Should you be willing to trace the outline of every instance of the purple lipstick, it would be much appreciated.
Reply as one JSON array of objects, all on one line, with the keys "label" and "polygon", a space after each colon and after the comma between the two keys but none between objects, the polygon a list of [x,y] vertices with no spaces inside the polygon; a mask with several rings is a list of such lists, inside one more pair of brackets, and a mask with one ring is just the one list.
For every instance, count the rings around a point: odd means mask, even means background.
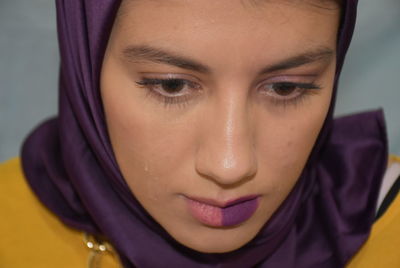
[{"label": "purple lipstick", "polygon": [[259,203],[259,196],[248,196],[224,203],[223,203],[209,199],[195,198],[187,198],[187,202],[192,216],[202,223],[206,225],[217,227],[227,227],[237,225],[242,223],[250,218],[254,214],[258,207]]}]

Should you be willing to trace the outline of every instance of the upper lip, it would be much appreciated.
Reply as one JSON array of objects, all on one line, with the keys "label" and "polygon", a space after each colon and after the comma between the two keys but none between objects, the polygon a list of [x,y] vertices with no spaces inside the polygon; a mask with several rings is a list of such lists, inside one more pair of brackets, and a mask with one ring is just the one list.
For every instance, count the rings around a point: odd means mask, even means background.
[{"label": "upper lip", "polygon": [[205,204],[214,206],[222,208],[229,207],[237,204],[240,203],[254,199],[260,196],[258,195],[248,195],[246,196],[241,197],[233,199],[232,199],[225,201],[221,201],[213,199],[208,198],[196,197],[187,197],[187,198],[201,203],[205,203]]}]

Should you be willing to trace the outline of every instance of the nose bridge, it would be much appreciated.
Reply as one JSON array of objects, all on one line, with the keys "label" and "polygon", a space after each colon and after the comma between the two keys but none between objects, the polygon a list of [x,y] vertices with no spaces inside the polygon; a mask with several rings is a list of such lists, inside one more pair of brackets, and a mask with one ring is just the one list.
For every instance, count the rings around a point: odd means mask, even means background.
[{"label": "nose bridge", "polygon": [[242,181],[250,178],[256,172],[257,164],[254,148],[254,144],[249,115],[247,108],[246,101],[233,93],[229,98],[225,98],[215,102],[211,110],[211,114],[205,118],[204,123],[205,132],[203,132],[201,144],[198,151],[196,162],[196,167],[198,172],[212,179],[219,184],[227,185],[240,183]]}]

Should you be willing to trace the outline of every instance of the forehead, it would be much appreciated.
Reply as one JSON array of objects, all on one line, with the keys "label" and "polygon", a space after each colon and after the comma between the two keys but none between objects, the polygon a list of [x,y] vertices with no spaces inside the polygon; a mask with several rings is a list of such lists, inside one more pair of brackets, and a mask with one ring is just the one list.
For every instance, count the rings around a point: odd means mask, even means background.
[{"label": "forehead", "polygon": [[288,26],[294,29],[306,26],[310,28],[319,28],[320,22],[335,24],[340,14],[337,1],[331,0],[123,0],[115,25],[128,30],[138,30],[138,25],[145,26],[143,30],[156,28],[171,33],[186,30],[193,31],[202,28],[211,28],[227,26],[224,30],[245,28],[244,29],[263,28],[267,29],[269,26],[283,28],[281,27]]},{"label": "forehead", "polygon": [[[319,8],[326,9],[339,9],[343,0],[239,0],[243,7],[247,8],[250,7],[254,7],[258,8],[263,6],[267,4],[276,3],[296,5],[307,5]],[[188,4],[192,4],[195,2],[199,2],[207,6],[209,0],[122,0],[123,4],[132,4],[142,2],[151,2],[159,4],[171,5]],[[213,2],[223,2],[223,0],[213,0]],[[227,2],[235,1],[236,0],[231,0]]]},{"label": "forehead", "polygon": [[[329,15],[336,15],[340,13],[340,7],[339,0],[123,0],[117,16],[117,22],[122,17],[131,14],[140,9],[134,16],[156,14],[161,19],[166,16],[165,12],[175,12],[175,20],[186,19],[191,15],[194,19],[201,16],[203,19],[208,17],[211,18],[214,14],[218,17],[235,14],[244,13],[250,13],[251,17],[256,18],[263,17],[267,19],[273,13],[277,14],[290,13],[287,11],[300,10],[310,13]],[[157,22],[157,18],[152,18]],[[298,17],[297,20],[303,19]]]},{"label": "forehead", "polygon": [[120,54],[128,47],[137,46],[149,46],[172,52],[178,52],[182,56],[203,62],[217,70],[229,70],[241,75],[243,69],[251,73],[260,68],[267,62],[274,62],[307,51],[312,51],[322,47],[335,50],[338,25],[338,11],[327,10],[310,6],[309,3],[283,0],[264,0],[261,8],[256,8],[247,0],[126,0],[123,4],[121,13],[117,21],[111,44],[115,51]]},{"label": "forehead", "polygon": [[[143,25],[142,20],[143,16],[150,17],[152,21],[149,26],[158,22],[168,22],[176,21],[185,24],[198,21],[195,26],[203,23],[207,21],[216,23],[222,21],[221,19],[229,17],[233,18],[235,22],[244,23],[245,17],[240,15],[247,15],[247,19],[251,19],[260,21],[260,18],[267,22],[272,22],[272,20],[278,20],[278,22],[298,21],[302,20],[306,17],[321,15],[328,17],[332,15],[339,17],[340,13],[340,6],[337,0],[123,0],[116,18],[117,24],[125,19],[126,15],[131,22],[135,21],[135,25]],[[303,11],[297,13],[292,11]],[[145,23],[149,23],[148,18]],[[125,21],[124,24],[130,24]],[[294,18],[289,18],[291,17],[298,16]]]}]

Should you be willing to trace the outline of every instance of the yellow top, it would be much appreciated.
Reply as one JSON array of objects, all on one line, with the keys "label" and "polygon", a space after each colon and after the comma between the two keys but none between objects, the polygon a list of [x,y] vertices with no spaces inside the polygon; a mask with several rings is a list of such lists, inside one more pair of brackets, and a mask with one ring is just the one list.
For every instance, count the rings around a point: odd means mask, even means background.
[{"label": "yellow top", "polygon": [[[0,221],[0,268],[85,268],[90,267],[89,262],[93,263],[92,267],[111,268],[119,267],[117,260],[111,253],[102,253],[100,257],[93,257],[97,253],[88,247],[87,242],[83,233],[70,228],[60,222],[56,216],[43,206],[33,193],[23,176],[19,159],[14,159],[0,165],[0,203],[2,218]],[[102,265],[97,266],[92,262],[97,262]],[[94,243],[92,247],[97,247]]]},{"label": "yellow top", "polygon": [[[371,234],[368,240],[357,254],[351,261],[347,267],[350,268],[400,268],[400,193],[397,196],[385,213],[378,220],[373,226]],[[395,156],[391,156],[389,160],[389,166],[393,163],[400,163],[400,157]]]},{"label": "yellow top", "polygon": [[[116,254],[106,253],[99,254],[100,258],[93,258],[97,251],[90,249],[83,233],[70,228],[61,223],[55,215],[45,208],[31,191],[23,176],[19,159],[14,159],[0,165],[0,204],[3,217],[0,223],[0,267],[15,268],[54,268],[77,268],[90,267],[88,262],[97,260],[100,265],[91,267],[111,268],[120,267]],[[347,267],[352,268],[400,268],[400,195],[398,195],[389,208],[379,220],[374,225],[369,239]],[[391,162],[400,162],[400,158],[391,157]]]}]

